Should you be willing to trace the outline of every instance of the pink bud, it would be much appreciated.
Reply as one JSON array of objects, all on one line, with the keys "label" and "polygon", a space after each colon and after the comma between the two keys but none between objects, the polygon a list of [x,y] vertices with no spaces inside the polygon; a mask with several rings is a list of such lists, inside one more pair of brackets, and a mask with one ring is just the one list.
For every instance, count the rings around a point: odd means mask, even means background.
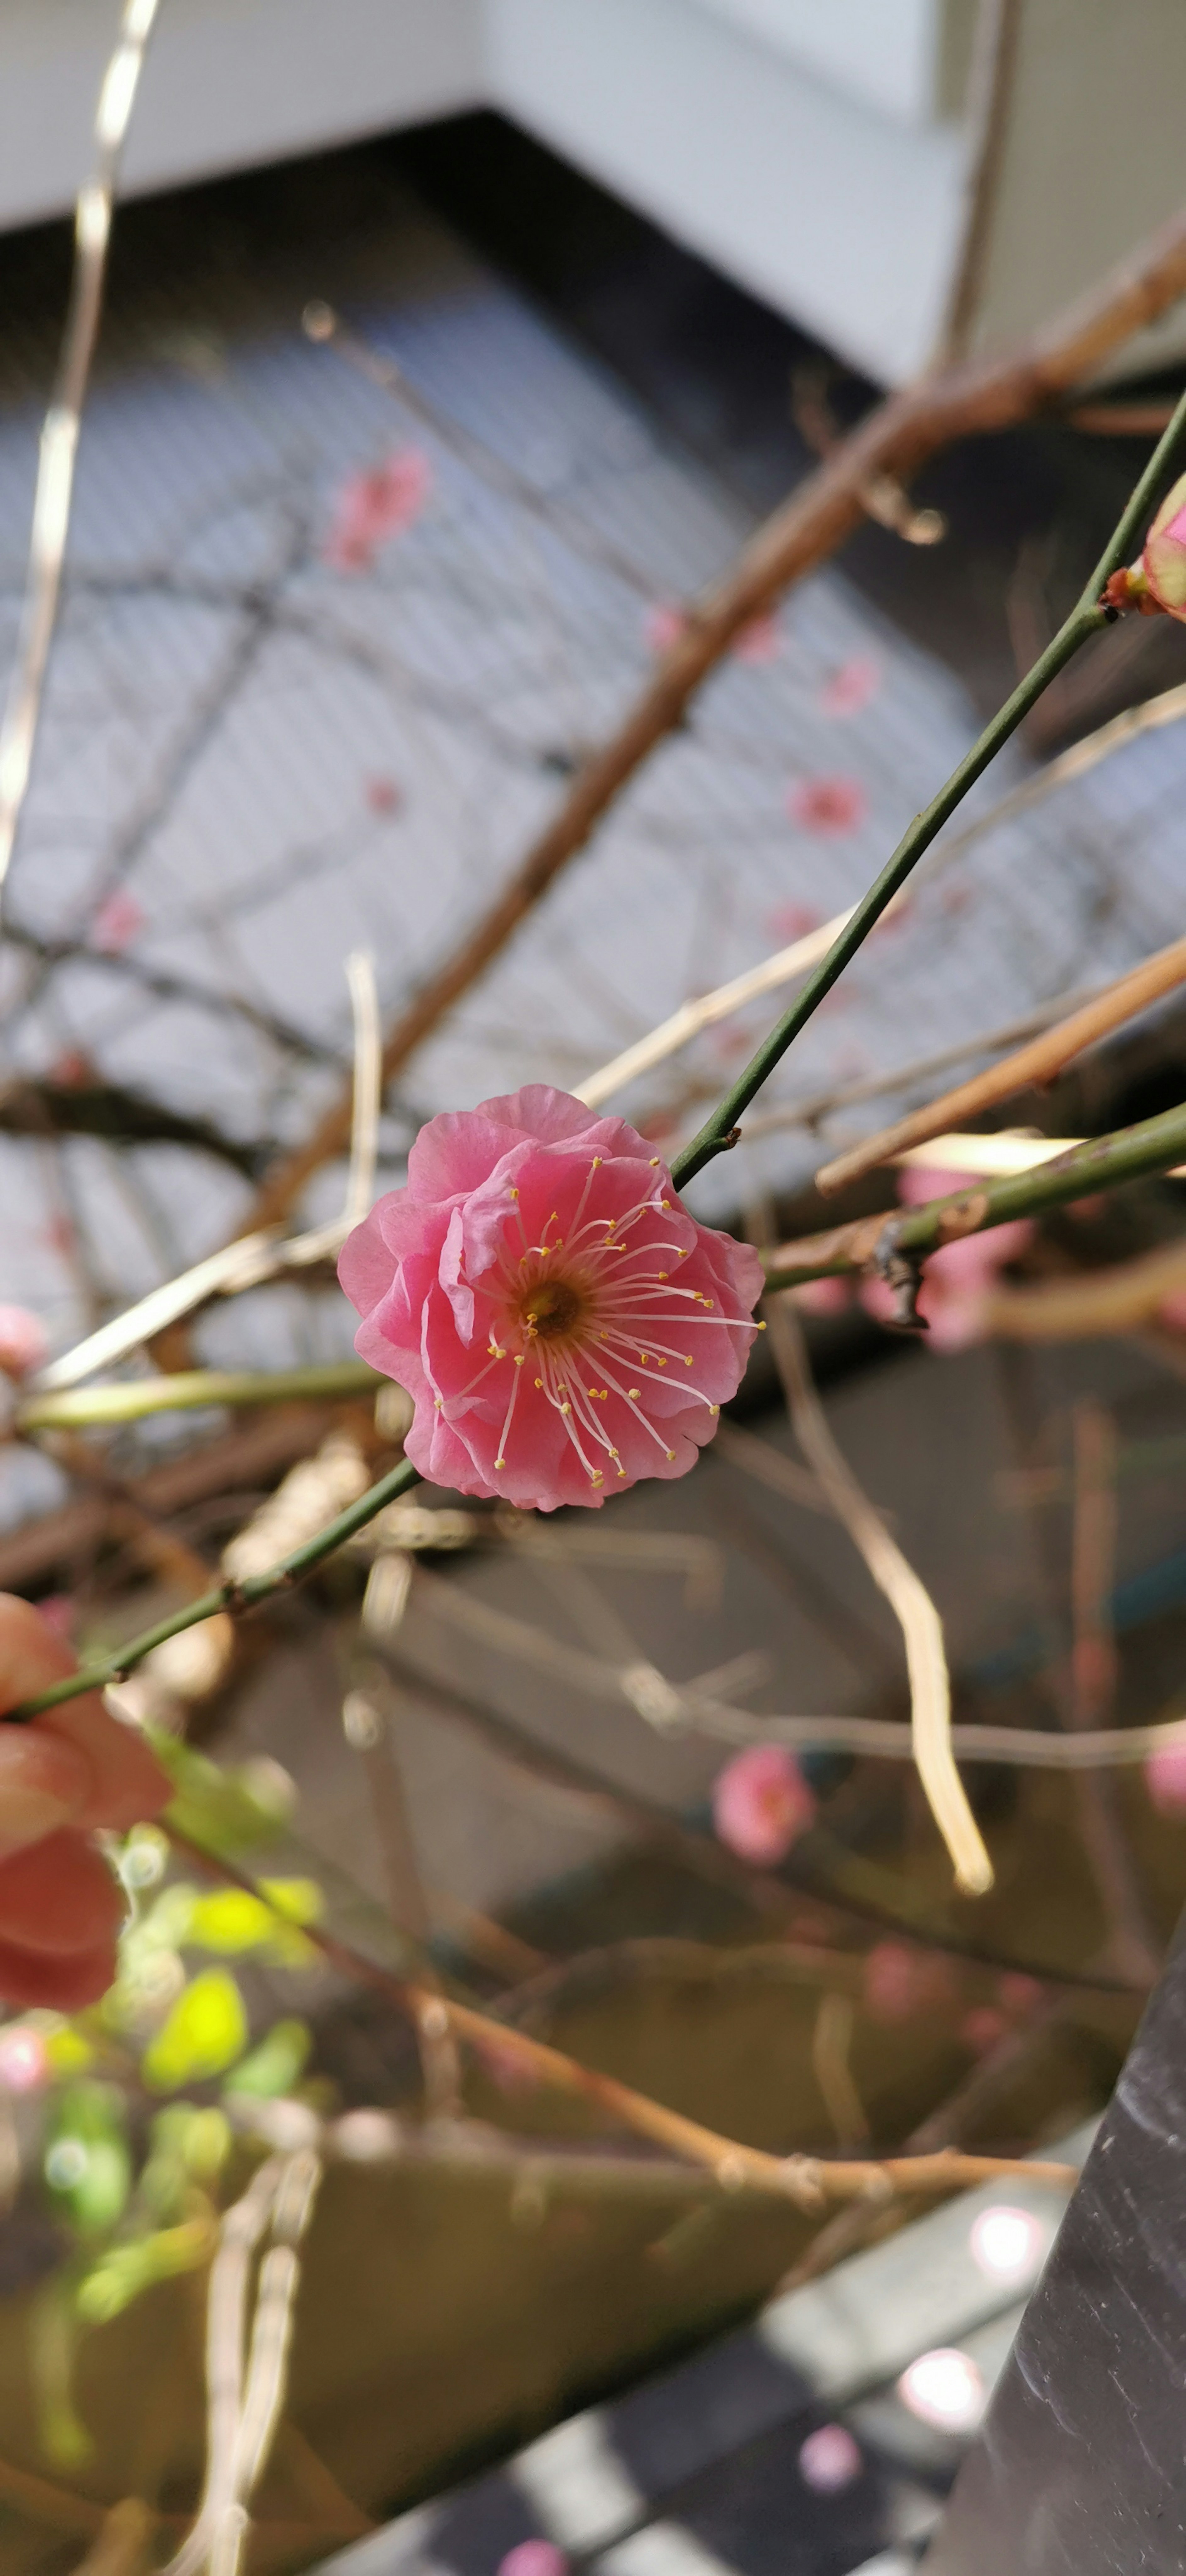
[{"label": "pink bud", "polygon": [[779,1745],[754,1745],[735,1757],[719,1775],[713,1789],[713,1821],[718,1838],[739,1857],[760,1866],[771,1866],[780,1861],[815,1819],[815,1800],[792,1754]]},{"label": "pink bud", "polygon": [[15,1380],[42,1366],[48,1354],[48,1336],[40,1318],[30,1311],[17,1305],[3,1304],[0,1308],[0,1371]]},{"label": "pink bud", "polygon": [[1146,1787],[1152,1803],[1163,1815],[1176,1817],[1186,1813],[1186,1739],[1162,1745],[1146,1757],[1143,1768]]},{"label": "pink bud", "polygon": [[1172,486],[1151,524],[1141,559],[1142,570],[1150,593],[1161,609],[1179,621],[1186,622],[1186,475],[1182,475]]},{"label": "pink bud", "polygon": [[669,651],[682,637],[687,623],[685,611],[669,603],[656,603],[646,611],[643,623],[645,641],[652,652],[660,656]]},{"label": "pink bud", "polygon": [[879,692],[882,677],[881,666],[871,655],[859,655],[851,658],[839,666],[820,690],[818,702],[822,712],[832,717],[843,717],[861,712]]}]

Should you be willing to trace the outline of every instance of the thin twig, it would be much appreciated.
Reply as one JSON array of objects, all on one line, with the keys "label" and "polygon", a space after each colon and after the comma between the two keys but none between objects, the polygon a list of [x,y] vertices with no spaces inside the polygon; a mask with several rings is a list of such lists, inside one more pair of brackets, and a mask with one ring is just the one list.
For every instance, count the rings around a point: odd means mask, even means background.
[{"label": "thin twig", "polygon": [[0,734],[0,891],[8,872],[32,767],[46,670],[56,619],[70,518],[75,465],[82,415],[100,320],[115,187],[146,49],[159,0],[125,0],[118,37],[101,84],[94,124],[95,165],[76,202],[74,270],[56,381],[42,431],[34,503],[28,572],[14,676]]},{"label": "thin twig", "polygon": [[815,1186],[825,1197],[859,1179],[881,1164],[960,1126],[1013,1094],[1051,1081],[1077,1055],[1186,982],[1186,938],[1176,940],[1110,984],[1078,1011],[1006,1058],[827,1163],[815,1174]]},{"label": "thin twig", "polygon": [[[1178,216],[1082,301],[1006,355],[969,364],[919,382],[888,398],[752,537],[733,570],[699,603],[614,736],[585,762],[560,809],[492,903],[389,1029],[384,1046],[384,1079],[387,1083],[500,953],[659,742],[681,721],[694,695],[744,628],[841,543],[862,518],[861,486],[879,471],[908,478],[927,457],[957,438],[1012,425],[1040,410],[1169,305],[1186,289],[1186,217]],[[343,1097],[332,1105],[301,1146],[281,1160],[252,1205],[247,1224],[257,1229],[281,1219],[320,1164],[342,1151],[349,1131],[350,1103]],[[1081,638],[1078,627],[1051,648],[1028,689],[991,729],[991,746],[970,755],[959,774],[967,783]],[[1164,446],[1116,534],[1105,562],[1119,561],[1145,509],[1146,493],[1169,460]],[[706,1132],[683,1176],[718,1149],[738,1114],[736,1108],[707,1145]],[[958,791],[931,808],[935,831],[958,800]],[[1096,631],[1095,592],[1081,634]],[[869,901],[859,915],[868,927]]]},{"label": "thin twig", "polygon": [[347,1360],[274,1371],[191,1370],[97,1387],[87,1386],[32,1396],[17,1405],[13,1427],[22,1433],[124,1424],[165,1413],[218,1407],[237,1408],[288,1402],[375,1395],[386,1381],[363,1361]]},{"label": "thin twig", "polygon": [[1100,601],[1109,576],[1123,563],[1186,440],[1186,394],[1133,492],[1109,541],[1064,624],[928,806],[913,822],[825,957],[695,1137],[674,1160],[671,1172],[681,1187],[727,1146],[746,1108],[869,935],[945,823],[1054,678],[1090,636],[1102,630],[1112,613]]},{"label": "thin twig", "polygon": [[[1073,2169],[1061,2164],[963,2155],[947,2151],[920,2158],[833,2162],[798,2156],[781,2159],[718,2134],[499,2020],[448,1997],[440,1999],[455,2037],[493,2053],[500,2062],[515,2061],[532,2079],[591,2105],[631,2131],[669,2149],[685,2161],[711,2169],[726,2190],[738,2182],[748,2183],[815,2214],[830,2202],[859,2198],[878,2188],[930,2195],[987,2181],[1026,2176],[1064,2188],[1078,2180]],[[305,1935],[337,1970],[388,1995],[405,2013],[412,2009],[418,1990],[313,1924]],[[168,1827],[174,1845],[208,1870],[268,1902],[266,1892],[242,1870]]]},{"label": "thin twig", "polygon": [[648,1034],[631,1045],[577,1085],[573,1095],[591,1107],[599,1107],[612,1094],[686,1045],[694,1036],[757,997],[774,990],[820,961],[851,917],[851,907],[768,958],[705,995],[686,1002]]},{"label": "thin twig", "polygon": [[968,1894],[984,1894],[993,1884],[993,1869],[958,1774],[951,1748],[950,1689],[941,1622],[929,1593],[892,1538],[837,1447],[813,1383],[801,1328],[790,1301],[783,1298],[768,1303],[772,1345],[796,1438],[831,1503],[901,1625],[910,1684],[912,1751],[924,1792],[953,1864],[957,1885]]},{"label": "thin twig", "polygon": [[1131,1333],[1156,1321],[1164,1301],[1186,1289],[1186,1240],[1178,1238],[1126,1263],[1010,1288],[993,1288],[981,1314],[986,1335],[1022,1341],[1043,1341]]},{"label": "thin twig", "polygon": [[1174,1170],[1186,1155],[1186,1109],[1179,1108],[1103,1136],[1030,1169],[887,1216],[882,1213],[783,1245],[766,1258],[768,1288],[793,1287],[823,1276],[852,1274],[897,1255],[916,1264],[947,1243],[1021,1217],[1035,1216],[1074,1200]]},{"label": "thin twig", "polygon": [[1021,0],[979,0],[973,44],[972,64],[964,113],[972,133],[968,157],[962,238],[938,344],[937,363],[949,364],[967,354],[983,292],[999,195],[1014,91],[1021,20]]}]

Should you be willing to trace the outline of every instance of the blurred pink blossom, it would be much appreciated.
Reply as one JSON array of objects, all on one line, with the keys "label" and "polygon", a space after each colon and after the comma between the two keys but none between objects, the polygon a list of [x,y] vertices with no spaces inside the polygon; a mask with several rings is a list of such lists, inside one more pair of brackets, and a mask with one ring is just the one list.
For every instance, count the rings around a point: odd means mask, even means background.
[{"label": "blurred pink blossom", "polygon": [[[925,1340],[933,1350],[948,1353],[969,1348],[983,1337],[988,1300],[1000,1268],[1018,1257],[1032,1239],[1033,1221],[1022,1218],[948,1244],[927,1259],[917,1308],[929,1326]],[[899,1173],[898,1194],[905,1205],[922,1205],[967,1187],[973,1175],[908,1165]],[[881,1321],[888,1321],[894,1312],[895,1297],[881,1280],[863,1280],[859,1293],[867,1311]]]},{"label": "blurred pink blossom", "polygon": [[864,1964],[863,1993],[865,2007],[873,2019],[884,2024],[902,2023],[925,2011],[948,2008],[955,1998],[955,1979],[949,1961],[899,1941],[889,1940],[877,1944],[867,1953]]},{"label": "blurred pink blossom", "polygon": [[1162,1745],[1147,1756],[1143,1765],[1145,1784],[1152,1803],[1163,1815],[1176,1817],[1186,1814],[1186,1740]]},{"label": "blurred pink blossom", "polygon": [[144,927],[145,916],[141,907],[134,897],[124,889],[116,889],[107,896],[98,908],[91,926],[91,944],[102,953],[114,955],[122,953]]},{"label": "blurred pink blossom", "polygon": [[880,663],[872,655],[857,655],[848,659],[835,670],[819,691],[817,702],[823,714],[834,717],[845,717],[861,712],[880,691],[883,676]]},{"label": "blurred pink blossom", "polygon": [[763,1867],[777,1864],[815,1820],[816,1802],[792,1754],[780,1745],[755,1745],[738,1754],[718,1776],[713,1789],[713,1821],[718,1838],[739,1857]]},{"label": "blurred pink blossom", "polygon": [[0,2086],[13,2093],[29,2093],[40,2089],[48,2080],[50,2068],[45,2042],[39,2031],[25,2024],[15,2023],[0,2030]]},{"label": "blurred pink blossom", "polygon": [[528,1085],[515,1094],[431,1119],[411,1148],[407,1186],[384,1196],[346,1241],[338,1270],[363,1320],[354,1344],[361,1357],[408,1389],[415,1407],[406,1455],[431,1482],[545,1511],[567,1503],[592,1506],[643,1478],[682,1476],[715,1432],[720,1407],[736,1393],[757,1329],[751,1313],[763,1286],[762,1264],[752,1248],[698,1223],[686,1210],[661,1159],[634,1128],[546,1085]]},{"label": "blurred pink blossom", "polygon": [[1162,1300],[1157,1310],[1157,1321],[1172,1330],[1186,1331],[1186,1290],[1177,1290]]},{"label": "blurred pink blossom", "polygon": [[395,537],[409,529],[422,514],[432,489],[432,467],[426,454],[416,447],[394,451],[381,465],[348,475],[335,494],[332,519],[321,549],[323,562],[336,571],[359,574],[371,569],[380,550]]},{"label": "blurred pink blossom", "polygon": [[848,776],[819,776],[798,781],[788,793],[787,806],[791,819],[803,828],[823,837],[841,837],[853,831],[863,820],[867,809],[867,795],[860,782]]},{"label": "blurred pink blossom", "polygon": [[853,2435],[842,2424],[830,2423],[819,2427],[806,2437],[799,2451],[799,2470],[806,2484],[817,2492],[832,2493],[840,2491],[860,2475],[863,2465],[862,2453]]},{"label": "blurred pink blossom", "polygon": [[532,2539],[516,2545],[499,2562],[496,2576],[567,2576],[569,2561],[565,2553],[553,2542],[543,2539]]},{"label": "blurred pink blossom", "polygon": [[47,1332],[40,1318],[30,1310],[15,1304],[0,1304],[0,1372],[17,1381],[42,1365],[48,1356],[49,1344]]},{"label": "blurred pink blossom", "polygon": [[399,812],[403,802],[403,793],[397,780],[387,775],[375,775],[367,778],[364,788],[365,801],[371,813],[382,818]]}]

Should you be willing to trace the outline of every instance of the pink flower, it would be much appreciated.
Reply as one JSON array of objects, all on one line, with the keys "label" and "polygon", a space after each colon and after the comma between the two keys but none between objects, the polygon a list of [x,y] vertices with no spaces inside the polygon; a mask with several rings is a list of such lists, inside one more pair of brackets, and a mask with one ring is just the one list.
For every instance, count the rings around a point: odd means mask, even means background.
[{"label": "pink flower", "polygon": [[875,1945],[865,1956],[863,1986],[865,2007],[873,2019],[887,2025],[904,2022],[924,2011],[929,2012],[948,2007],[953,1999],[954,1983],[950,1965],[945,1959],[892,1939]]},{"label": "pink flower", "polygon": [[41,1597],[36,1604],[41,1619],[64,1646],[74,1647],[77,1612],[75,1600],[70,1595],[54,1594]]},{"label": "pink flower", "polygon": [[1186,1740],[1162,1745],[1147,1756],[1143,1766],[1145,1784],[1152,1803],[1163,1815],[1176,1817],[1186,1813]]},{"label": "pink flower", "polygon": [[782,633],[775,616],[768,612],[755,617],[740,633],[733,649],[737,660],[750,665],[765,665],[779,657],[782,649]]},{"label": "pink flower", "polygon": [[759,1743],[738,1754],[718,1776],[713,1789],[713,1821],[718,1838],[738,1856],[761,1867],[777,1864],[814,1821],[817,1804],[792,1754],[782,1746]]},{"label": "pink flower", "polygon": [[1159,608],[1180,621],[1186,621],[1186,478],[1184,474],[1173,484],[1151,524],[1141,559],[1141,566],[1148,589]]},{"label": "pink flower", "polygon": [[334,570],[353,574],[370,570],[381,547],[415,523],[426,506],[432,487],[432,470],[428,457],[418,448],[411,447],[392,453],[380,466],[348,475],[337,492],[331,523],[322,546],[322,560]]},{"label": "pink flower", "polygon": [[1157,1310],[1157,1320],[1162,1326],[1179,1331],[1186,1330],[1186,1289],[1173,1292],[1162,1300]]},{"label": "pink flower", "polygon": [[879,692],[882,682],[881,665],[872,655],[857,655],[847,660],[836,669],[818,693],[818,703],[822,712],[833,717],[844,717],[861,712]]},{"label": "pink flower", "polygon": [[27,2025],[16,2023],[0,2030],[0,2086],[13,2093],[28,2093],[40,2089],[48,2080],[50,2068],[45,2042],[39,2031]]},{"label": "pink flower", "polygon": [[854,830],[863,819],[867,808],[867,797],[859,781],[843,776],[819,776],[797,782],[788,795],[788,810],[792,819],[803,828],[825,837],[840,837]]},{"label": "pink flower", "polygon": [[567,2576],[569,2564],[567,2556],[556,2544],[543,2538],[523,2542],[512,2548],[500,2561],[496,2576]]},{"label": "pink flower", "polygon": [[664,1165],[634,1128],[548,1086],[534,1085],[470,1111],[437,1116],[421,1131],[409,1158],[408,1186],[385,1196],[346,1241],[338,1275],[364,1320],[354,1342],[360,1356],[407,1388],[416,1409],[405,1452],[427,1479],[467,1494],[504,1497],[524,1509],[594,1504],[646,1476],[675,1477],[687,1472],[740,1382],[756,1328],[750,1315],[763,1286],[762,1264],[754,1251],[696,1222],[684,1209]]},{"label": "pink flower", "polygon": [[14,1304],[0,1304],[0,1372],[12,1379],[18,1380],[43,1365],[48,1355],[49,1345],[47,1332],[40,1318],[30,1310]]},{"label": "pink flower", "polygon": [[365,800],[369,810],[377,816],[384,817],[395,814],[400,810],[403,800],[402,792],[397,780],[385,775],[375,775],[366,780],[364,790]]},{"label": "pink flower", "polygon": [[102,953],[114,955],[122,953],[144,926],[145,916],[135,898],[125,891],[117,888],[100,905],[93,920],[91,934],[92,945]]},{"label": "pink flower", "polygon": [[687,623],[685,611],[670,603],[656,603],[646,610],[643,622],[644,638],[649,649],[656,655],[664,655],[682,638]]}]

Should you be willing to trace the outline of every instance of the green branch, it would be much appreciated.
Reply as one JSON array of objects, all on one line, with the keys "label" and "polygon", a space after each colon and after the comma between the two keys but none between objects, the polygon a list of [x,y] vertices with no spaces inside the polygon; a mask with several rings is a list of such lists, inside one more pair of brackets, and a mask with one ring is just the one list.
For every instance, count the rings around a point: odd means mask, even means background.
[{"label": "green branch", "polygon": [[291,1401],[344,1397],[377,1389],[388,1381],[360,1360],[350,1360],[275,1372],[197,1370],[31,1396],[17,1407],[14,1426],[20,1433],[125,1423],[168,1411],[185,1411],[211,1407],[243,1407]]},{"label": "green branch", "polygon": [[929,805],[916,819],[828,952],[699,1132],[672,1163],[673,1178],[680,1189],[729,1144],[740,1118],[960,803],[1051,682],[1088,637],[1101,629],[1114,614],[1099,603],[1109,575],[1124,562],[1186,435],[1186,399],[1184,395],[1131,497],[1111,539],[1074,609],[1056,636]]},{"label": "green branch", "polygon": [[250,1608],[295,1585],[314,1570],[388,1504],[420,1481],[418,1470],[406,1458],[316,1536],[261,1575],[222,1582],[168,1618],[129,1641],[112,1654],[89,1664],[62,1682],[3,1713],[3,1723],[24,1722],[89,1690],[102,1689],[127,1677],[155,1647],[188,1628],[220,1613]]},{"label": "green branch", "polygon": [[949,1243],[1019,1218],[1037,1216],[1054,1207],[1146,1177],[1171,1171],[1186,1160],[1186,1107],[1180,1107],[1079,1146],[1043,1164],[912,1208],[858,1220],[784,1248],[772,1255],[767,1284],[770,1289],[789,1288],[821,1277],[858,1272],[899,1254],[917,1262]]}]

